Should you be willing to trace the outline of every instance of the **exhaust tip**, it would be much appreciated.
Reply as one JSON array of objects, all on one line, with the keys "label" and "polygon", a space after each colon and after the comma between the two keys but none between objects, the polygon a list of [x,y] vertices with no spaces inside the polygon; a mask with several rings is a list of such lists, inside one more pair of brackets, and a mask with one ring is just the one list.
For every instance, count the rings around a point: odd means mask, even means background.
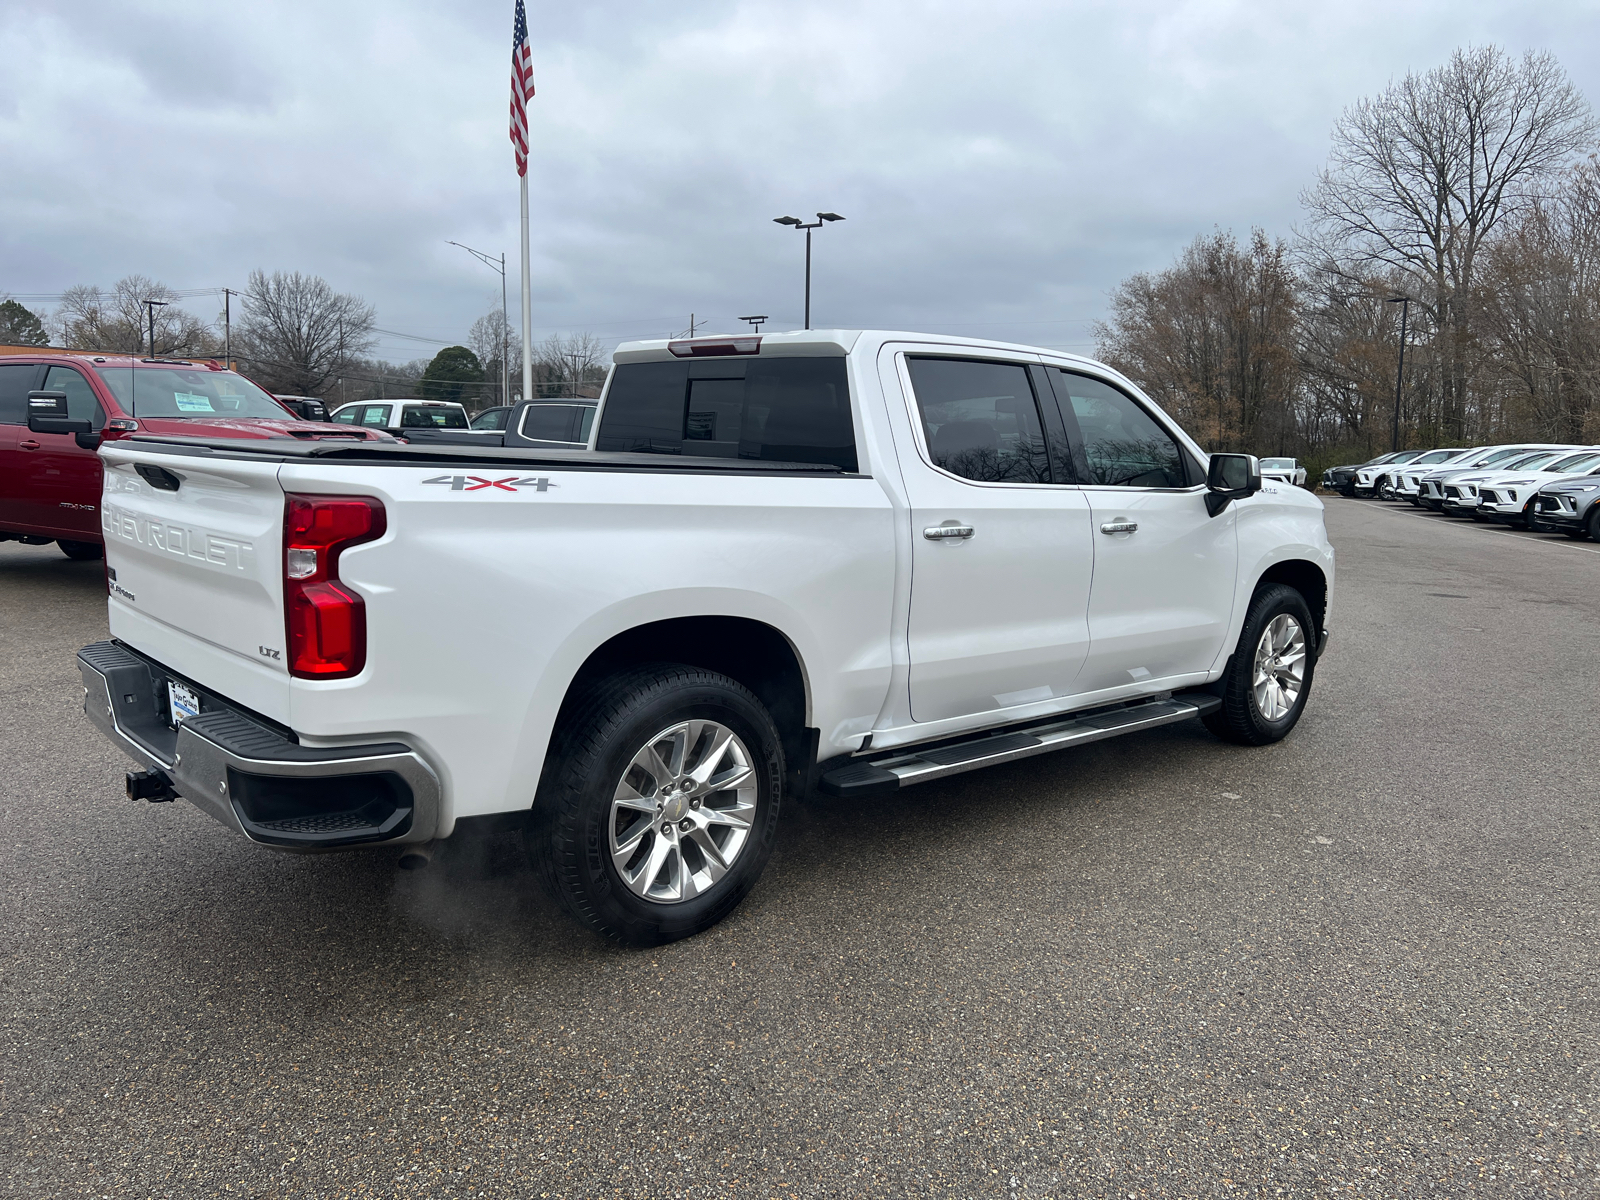
[{"label": "exhaust tip", "polygon": [[401,854],[398,863],[401,870],[412,871],[419,870],[428,866],[432,859],[432,843],[407,847]]}]

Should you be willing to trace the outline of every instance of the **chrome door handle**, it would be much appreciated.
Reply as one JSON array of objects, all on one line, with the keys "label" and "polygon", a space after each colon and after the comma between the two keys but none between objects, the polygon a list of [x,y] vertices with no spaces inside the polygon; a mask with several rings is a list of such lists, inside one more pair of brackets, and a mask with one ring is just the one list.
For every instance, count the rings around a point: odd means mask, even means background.
[{"label": "chrome door handle", "polygon": [[967,525],[945,524],[924,528],[923,535],[925,539],[936,541],[954,539],[968,539],[974,535],[974,528]]},{"label": "chrome door handle", "polygon": [[1100,531],[1105,534],[1130,533],[1135,532],[1138,528],[1137,522],[1129,521],[1106,522],[1100,525]]}]

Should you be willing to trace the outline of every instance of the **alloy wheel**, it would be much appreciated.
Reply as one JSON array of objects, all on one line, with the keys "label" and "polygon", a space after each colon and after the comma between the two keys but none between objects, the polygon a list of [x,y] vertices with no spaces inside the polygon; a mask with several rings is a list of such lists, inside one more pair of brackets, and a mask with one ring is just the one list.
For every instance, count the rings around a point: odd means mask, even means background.
[{"label": "alloy wheel", "polygon": [[1293,710],[1302,692],[1306,662],[1306,639],[1300,622],[1290,614],[1280,613],[1271,620],[1262,634],[1255,652],[1252,686],[1256,706],[1262,717],[1270,721],[1281,720]]},{"label": "alloy wheel", "polygon": [[656,734],[634,755],[614,790],[608,824],[609,853],[621,881],[636,895],[656,903],[675,904],[705,894],[724,877],[745,848],[755,821],[759,791],[751,752],[740,737],[724,725],[709,720],[690,720],[673,725]]}]

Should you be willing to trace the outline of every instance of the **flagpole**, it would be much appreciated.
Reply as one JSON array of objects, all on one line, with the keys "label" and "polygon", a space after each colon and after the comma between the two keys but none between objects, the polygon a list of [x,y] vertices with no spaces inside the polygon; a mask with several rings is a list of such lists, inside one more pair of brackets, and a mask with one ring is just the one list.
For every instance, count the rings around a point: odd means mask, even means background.
[{"label": "flagpole", "polygon": [[520,179],[521,203],[521,296],[523,401],[532,400],[531,309],[529,208],[527,175],[523,174]]}]

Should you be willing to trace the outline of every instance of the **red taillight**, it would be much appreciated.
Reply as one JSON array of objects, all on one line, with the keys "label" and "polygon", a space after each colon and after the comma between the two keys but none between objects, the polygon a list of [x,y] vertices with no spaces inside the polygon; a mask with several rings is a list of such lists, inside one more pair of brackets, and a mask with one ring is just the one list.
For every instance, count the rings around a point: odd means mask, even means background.
[{"label": "red taillight", "polygon": [[343,548],[381,538],[387,526],[382,502],[369,496],[286,495],[284,526],[284,596],[290,672],[294,677],[320,679],[343,678],[360,673],[367,653],[364,601],[338,580],[338,559]]}]

